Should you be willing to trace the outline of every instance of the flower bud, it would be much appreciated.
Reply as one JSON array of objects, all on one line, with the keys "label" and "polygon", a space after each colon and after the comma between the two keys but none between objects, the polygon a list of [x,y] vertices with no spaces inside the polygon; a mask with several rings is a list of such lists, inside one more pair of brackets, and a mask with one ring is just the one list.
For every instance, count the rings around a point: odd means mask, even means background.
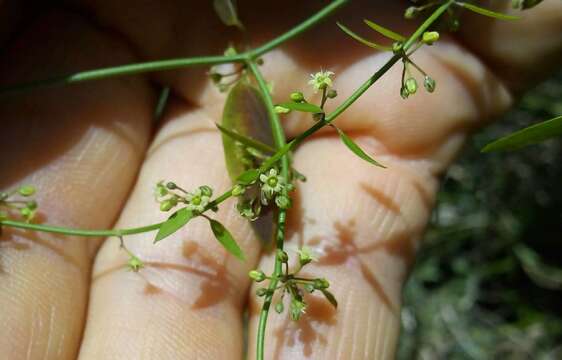
[{"label": "flower bud", "polygon": [[277,258],[283,263],[287,262],[289,258],[287,253],[285,251],[278,249],[277,252]]},{"label": "flower bud", "polygon": [[274,111],[278,114],[285,114],[290,112],[291,110],[282,106],[277,105],[275,106],[274,107]]},{"label": "flower bud", "polygon": [[268,294],[268,289],[266,288],[259,288],[258,290],[257,288],[256,295],[260,297],[264,296]]},{"label": "flower bud", "polygon": [[407,8],[404,14],[404,17],[407,19],[412,19],[418,16],[419,12],[419,9],[416,7],[412,6]]},{"label": "flower bud", "polygon": [[287,209],[290,207],[291,203],[290,198],[284,195],[280,195],[275,198],[275,202],[277,206],[281,209]]},{"label": "flower bud", "polygon": [[260,282],[266,279],[266,276],[263,271],[259,270],[251,270],[248,275],[253,280],[257,282]]},{"label": "flower bud", "polygon": [[264,64],[264,62],[263,58],[259,57],[261,58],[256,59],[256,61],[255,61],[257,65],[261,65],[260,66]]},{"label": "flower bud", "polygon": [[302,92],[294,92],[290,94],[290,99],[295,102],[300,102],[304,101],[304,94],[303,96]]},{"label": "flower bud", "polygon": [[327,93],[327,97],[331,99],[335,98],[336,96],[337,98],[337,91],[333,89],[330,89]]},{"label": "flower bud", "polygon": [[169,182],[166,184],[166,188],[170,190],[174,190],[178,187],[177,186],[174,182]]},{"label": "flower bud", "polygon": [[434,45],[432,44],[439,40],[439,33],[436,31],[430,31],[428,32],[424,32],[422,36],[422,42],[428,45]]},{"label": "flower bud", "polygon": [[330,286],[329,282],[326,279],[322,278],[319,278],[315,279],[313,284],[314,288],[319,290],[326,289]]},{"label": "flower bud", "polygon": [[162,202],[160,205],[160,210],[165,212],[170,210],[175,206],[177,205],[177,201],[175,198],[171,198]]},{"label": "flower bud", "polygon": [[407,99],[409,96],[408,90],[407,90],[405,86],[403,86],[400,90],[400,94],[403,99]]},{"label": "flower bud", "polygon": [[18,191],[20,195],[26,197],[34,195],[36,191],[35,187],[34,187],[30,185],[27,185],[20,187]]},{"label": "flower bud", "polygon": [[414,79],[416,78],[408,78],[405,83],[405,86],[407,90],[409,95],[412,95],[416,93],[418,85],[416,80]]}]

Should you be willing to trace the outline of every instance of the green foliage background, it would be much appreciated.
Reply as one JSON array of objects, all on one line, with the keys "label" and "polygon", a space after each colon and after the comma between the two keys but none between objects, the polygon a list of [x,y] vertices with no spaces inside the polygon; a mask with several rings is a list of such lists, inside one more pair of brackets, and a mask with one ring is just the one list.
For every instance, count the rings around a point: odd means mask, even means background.
[{"label": "green foliage background", "polygon": [[401,333],[398,359],[562,359],[562,185],[562,138],[552,140],[514,152],[481,154],[480,149],[492,140],[529,125],[562,114],[562,71],[522,97],[518,106],[497,123],[473,137],[460,159],[446,174],[431,223],[411,277],[405,288]]}]

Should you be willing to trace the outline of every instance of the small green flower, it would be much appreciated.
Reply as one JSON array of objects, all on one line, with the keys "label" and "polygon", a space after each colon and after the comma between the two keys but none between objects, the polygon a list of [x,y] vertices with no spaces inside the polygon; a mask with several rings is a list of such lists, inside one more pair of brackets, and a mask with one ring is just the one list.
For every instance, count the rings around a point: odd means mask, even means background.
[{"label": "small green flower", "polygon": [[436,31],[430,31],[428,32],[424,32],[422,38],[422,42],[428,45],[434,45],[432,44],[439,40],[439,33]]},{"label": "small green flower", "polygon": [[259,178],[261,182],[262,204],[267,205],[268,200],[271,200],[275,195],[280,193],[283,189],[285,184],[285,180],[283,176],[278,175],[278,171],[274,168],[271,168],[268,173],[261,174]]},{"label": "small green flower", "polygon": [[335,72],[327,71],[321,71],[314,74],[311,74],[311,79],[308,83],[314,87],[316,91],[325,89],[332,86],[332,81],[331,76],[333,76]]},{"label": "small green flower", "polygon": [[299,257],[299,261],[301,265],[302,266],[307,264],[311,262],[312,261],[317,261],[318,259],[310,248],[306,246],[304,246],[299,250],[298,251]]},{"label": "small green flower", "polygon": [[210,201],[210,197],[202,192],[202,188],[198,188],[192,193],[186,194],[185,198],[188,202],[187,206],[186,206],[188,210],[199,213],[203,212]]}]

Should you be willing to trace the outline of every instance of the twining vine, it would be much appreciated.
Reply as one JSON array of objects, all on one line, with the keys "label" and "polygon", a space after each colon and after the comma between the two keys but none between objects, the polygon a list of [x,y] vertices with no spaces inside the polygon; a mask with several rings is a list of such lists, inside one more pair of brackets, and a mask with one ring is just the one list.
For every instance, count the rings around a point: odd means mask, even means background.
[{"label": "twining vine", "polygon": [[[217,196],[212,188],[206,185],[187,190],[172,181],[160,181],[155,188],[155,198],[162,212],[173,212],[165,221],[136,228],[105,230],[87,230],[32,223],[39,204],[33,199],[36,189],[29,184],[11,191],[0,193],[0,230],[4,227],[87,237],[116,237],[129,258],[127,267],[137,272],[144,266],[142,260],[127,248],[124,238],[136,234],[156,231],[154,242],[158,243],[179,230],[195,217],[205,218],[216,238],[230,254],[244,262],[244,253],[228,230],[210,215],[226,200],[232,197],[238,198],[237,209],[242,217],[254,222],[267,209],[274,209],[276,214],[274,238],[275,252],[275,265],[270,275],[259,269],[250,271],[249,277],[257,283],[268,281],[268,285],[257,289],[257,295],[264,298],[258,325],[256,356],[260,360],[264,358],[267,319],[275,294],[279,295],[273,309],[280,314],[285,308],[284,297],[289,296],[289,315],[294,320],[298,320],[307,308],[304,293],[320,292],[336,308],[337,300],[328,289],[330,284],[326,278],[304,278],[298,274],[304,266],[315,260],[314,254],[306,247],[299,249],[296,264],[293,268],[289,265],[289,254],[284,250],[286,214],[291,205],[291,194],[296,180],[305,181],[305,177],[291,166],[290,153],[307,138],[327,125],[334,129],[348,149],[364,160],[378,167],[385,167],[365,152],[349,137],[332,123],[390,69],[398,62],[402,63],[400,95],[404,100],[418,92],[418,82],[412,72],[421,74],[425,90],[431,93],[436,90],[436,81],[411,59],[412,54],[423,46],[429,46],[439,40],[439,32],[434,29],[438,20],[453,32],[460,27],[456,9],[464,9],[482,15],[504,20],[513,20],[517,18],[479,7],[470,2],[453,0],[426,1],[406,9],[404,16],[408,19],[429,15],[408,38],[366,19],[365,25],[392,41],[389,45],[377,44],[361,37],[341,23],[337,24],[342,31],[360,43],[376,50],[390,52],[393,56],[330,113],[324,111],[325,103],[338,97],[333,85],[334,72],[322,71],[311,75],[309,84],[322,95],[319,104],[309,103],[301,91],[294,91],[286,102],[275,104],[266,80],[260,70],[263,55],[311,28],[346,4],[349,0],[335,0],[317,13],[285,33],[259,47],[239,53],[232,46],[221,56],[207,56],[146,62],[80,72],[0,89],[0,94],[29,90],[41,86],[64,85],[113,77],[177,69],[194,66],[213,66],[208,74],[221,91],[230,91],[222,124],[216,124],[223,136],[223,144],[234,156],[227,154],[227,163],[233,182],[232,188]],[[245,130],[230,122],[228,113],[229,101],[236,103],[236,98],[252,96],[260,102],[266,112],[273,142],[273,146],[254,138]],[[288,143],[278,117],[292,111],[310,113],[316,123]],[[228,25],[244,28],[230,1],[215,0],[214,5],[221,19]],[[513,0],[513,8],[524,9],[537,5],[541,0]],[[239,69],[229,74],[222,73],[214,66],[227,63],[237,64]],[[170,89],[164,89],[156,110],[156,115],[160,116]]]}]

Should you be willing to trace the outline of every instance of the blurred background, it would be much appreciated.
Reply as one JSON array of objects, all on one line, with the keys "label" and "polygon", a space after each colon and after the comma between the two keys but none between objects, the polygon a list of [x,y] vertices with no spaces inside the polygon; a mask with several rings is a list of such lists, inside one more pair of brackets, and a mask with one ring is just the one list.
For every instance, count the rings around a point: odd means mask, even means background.
[{"label": "blurred background", "polygon": [[460,158],[446,174],[425,240],[404,293],[401,334],[398,359],[562,359],[562,142],[560,138],[514,152],[483,154],[479,150],[488,142],[521,128],[562,114],[562,70],[560,72],[524,95],[517,106],[496,123],[473,137]]}]

